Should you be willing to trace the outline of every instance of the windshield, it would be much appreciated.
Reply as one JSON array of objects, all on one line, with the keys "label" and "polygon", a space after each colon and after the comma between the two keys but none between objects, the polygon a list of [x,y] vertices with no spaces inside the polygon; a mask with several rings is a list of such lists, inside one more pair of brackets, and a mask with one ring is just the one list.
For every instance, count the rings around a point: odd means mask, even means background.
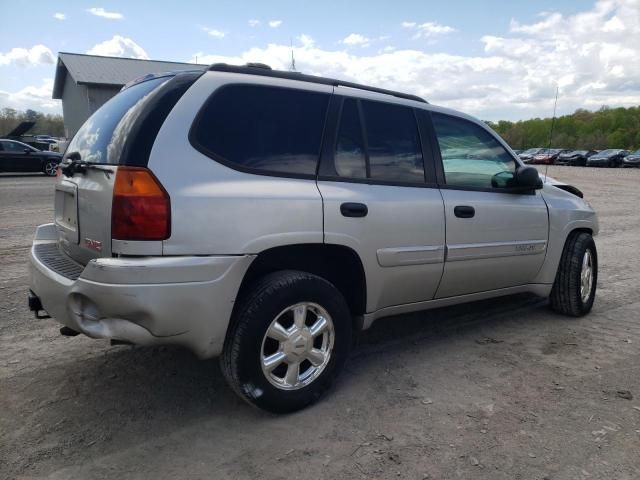
[{"label": "windshield", "polygon": [[141,106],[149,99],[156,88],[168,80],[168,77],[161,77],[139,83],[122,91],[112,98],[96,111],[84,124],[76,134],[67,149],[67,155],[77,152],[83,162],[115,164],[119,163],[119,154],[121,150],[114,145],[121,143],[123,134],[136,118]]},{"label": "windshield", "polygon": [[523,152],[523,154],[534,154],[538,152],[540,150],[537,148],[531,148]]},{"label": "windshield", "polygon": [[598,153],[599,156],[605,156],[615,154],[619,152],[619,150],[613,149],[607,149],[609,150],[605,150]]}]

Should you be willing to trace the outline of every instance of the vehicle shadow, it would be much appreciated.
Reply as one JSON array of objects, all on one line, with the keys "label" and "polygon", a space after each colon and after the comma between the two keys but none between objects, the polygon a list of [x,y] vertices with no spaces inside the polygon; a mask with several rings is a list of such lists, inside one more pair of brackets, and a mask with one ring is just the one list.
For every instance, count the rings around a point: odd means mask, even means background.
[{"label": "vehicle shadow", "polygon": [[[106,349],[91,350],[96,341],[79,337],[63,340],[68,342],[87,341],[86,349],[82,344],[71,348],[69,358],[61,361],[52,360],[23,378],[19,375],[12,379],[9,388],[20,392],[20,397],[27,407],[21,414],[24,423],[14,444],[30,444],[39,446],[23,454],[12,470],[16,473],[49,457],[63,439],[69,465],[79,462],[87,445],[99,444],[102,453],[115,452],[148,441],[150,436],[168,435],[184,429],[222,432],[229,428],[254,429],[271,422],[302,422],[312,409],[296,414],[297,420],[286,420],[292,417],[276,417],[249,407],[228,388],[219,369],[217,359],[201,361],[185,349],[174,347],[147,347],[117,346]],[[358,374],[347,371],[338,383],[336,390],[346,387],[355,375],[366,375],[370,369],[379,369],[393,353],[420,344],[421,348],[429,348],[430,343],[436,345],[445,336],[469,334],[485,328],[500,329],[503,322],[511,321],[516,315],[525,322],[536,317],[535,311],[544,307],[545,301],[526,294],[377,320],[371,329],[363,333],[352,354],[352,362],[358,363]],[[342,397],[329,395],[317,408],[330,413]]]}]

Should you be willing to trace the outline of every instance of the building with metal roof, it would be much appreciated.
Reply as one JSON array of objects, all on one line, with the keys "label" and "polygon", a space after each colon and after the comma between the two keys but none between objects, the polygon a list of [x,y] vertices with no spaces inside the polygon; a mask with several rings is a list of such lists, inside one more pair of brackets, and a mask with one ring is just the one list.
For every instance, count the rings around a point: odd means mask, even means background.
[{"label": "building with metal roof", "polygon": [[127,83],[135,79],[151,73],[185,70],[206,69],[208,65],[112,57],[60,52],[58,56],[52,98],[62,100],[66,138],[71,138],[88,118],[91,114],[112,97]]}]

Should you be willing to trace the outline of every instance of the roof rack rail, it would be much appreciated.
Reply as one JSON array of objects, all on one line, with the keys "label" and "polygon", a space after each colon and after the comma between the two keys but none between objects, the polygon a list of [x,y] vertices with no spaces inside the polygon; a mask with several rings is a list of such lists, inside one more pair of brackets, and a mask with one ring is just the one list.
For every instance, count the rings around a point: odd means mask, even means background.
[{"label": "roof rack rail", "polygon": [[335,86],[341,86],[379,93],[424,103],[429,103],[422,98],[415,95],[407,94],[391,90],[368,86],[341,80],[293,72],[278,70],[274,70],[268,65],[261,63],[248,63],[244,66],[225,64],[227,63],[215,63],[210,66],[208,70],[212,71],[236,73],[256,75],[278,78],[302,81],[319,84]]}]

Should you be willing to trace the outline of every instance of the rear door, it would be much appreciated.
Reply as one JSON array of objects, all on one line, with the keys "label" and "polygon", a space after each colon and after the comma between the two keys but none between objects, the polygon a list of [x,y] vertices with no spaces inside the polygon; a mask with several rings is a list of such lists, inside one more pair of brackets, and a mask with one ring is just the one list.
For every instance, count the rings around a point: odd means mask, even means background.
[{"label": "rear door", "polygon": [[518,164],[500,142],[484,126],[460,117],[438,113],[431,113],[440,159],[437,164],[446,218],[446,239],[447,253],[443,276],[435,298],[441,298],[473,293],[526,284],[532,281],[543,264],[548,240],[548,214],[546,205],[539,190],[529,193],[508,193],[506,189]]},{"label": "rear door", "polygon": [[345,245],[356,251],[362,260],[367,279],[367,312],[387,307],[432,299],[442,273],[444,254],[444,219],[442,197],[435,186],[430,149],[423,141],[414,109],[409,106],[351,97],[350,90],[337,87],[331,108],[333,121],[327,130],[319,174],[318,187],[322,195],[324,207],[324,231],[326,243]]}]

